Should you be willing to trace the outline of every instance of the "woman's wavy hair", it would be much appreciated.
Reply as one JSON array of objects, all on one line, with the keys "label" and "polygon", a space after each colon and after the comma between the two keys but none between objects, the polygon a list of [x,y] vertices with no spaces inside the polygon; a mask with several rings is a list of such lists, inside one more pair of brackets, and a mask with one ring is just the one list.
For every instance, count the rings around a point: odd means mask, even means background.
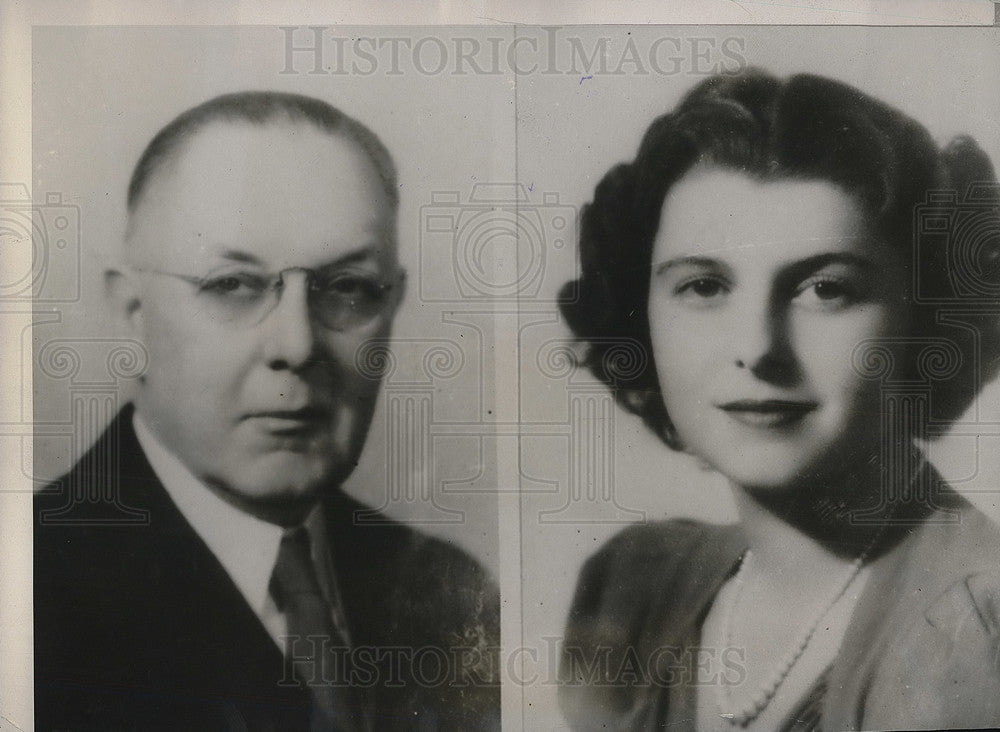
[{"label": "woman's wavy hair", "polygon": [[[1000,300],[1000,208],[993,166],[974,140],[962,135],[940,150],[924,127],[896,110],[848,85],[815,75],[796,75],[784,80],[752,68],[742,74],[710,77],[688,93],[674,111],[655,119],[646,132],[634,161],[613,167],[598,184],[592,202],[582,210],[580,243],[581,277],[564,285],[559,302],[570,329],[588,346],[582,363],[614,390],[621,405],[637,415],[672,448],[682,449],[663,402],[652,355],[647,308],[652,250],[666,193],[695,165],[704,163],[736,171],[762,181],[792,179],[831,181],[856,199],[878,238],[905,253],[912,269],[913,346],[896,378],[931,380],[931,420],[947,427],[971,404],[981,385],[994,375],[1000,358],[1000,331],[996,314],[981,318],[975,331],[939,321],[940,306]],[[623,344],[638,350],[632,370],[619,368]],[[946,338],[953,346],[917,357],[936,338]],[[918,213],[930,214],[939,209],[940,216],[927,216],[927,226],[918,225]]]}]

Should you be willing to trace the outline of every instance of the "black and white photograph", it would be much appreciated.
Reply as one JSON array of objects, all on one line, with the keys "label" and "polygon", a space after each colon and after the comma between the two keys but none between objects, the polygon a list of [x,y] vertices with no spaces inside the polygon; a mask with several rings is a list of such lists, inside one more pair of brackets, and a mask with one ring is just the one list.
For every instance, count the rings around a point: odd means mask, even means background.
[{"label": "black and white photograph", "polygon": [[[33,35],[35,188],[50,191],[38,220],[54,232],[67,220],[66,247],[55,244],[36,306],[69,292],[75,299],[38,316],[33,328],[35,525],[34,536],[34,700],[38,729],[102,728],[403,729],[498,729],[500,720],[497,476],[489,415],[495,408],[490,301],[464,309],[421,291],[455,249],[434,222],[462,212],[450,189],[473,189],[475,179],[510,181],[514,162],[514,126],[501,124],[508,91],[504,77],[443,84],[402,75],[311,74],[310,41],[322,55],[333,30],[262,28],[35,28]],[[409,38],[414,31],[385,29],[385,37]],[[66,286],[79,273],[79,294]]]},{"label": "black and white photograph", "polygon": [[905,12],[894,2],[852,17],[822,8],[798,9],[786,25],[772,11],[730,3],[718,18],[646,24],[615,14],[583,24],[551,22],[539,11],[428,25],[407,14],[360,24],[314,14],[287,21],[32,22],[17,98],[28,124],[9,114],[0,130],[6,162],[2,183],[5,448],[3,625],[0,730],[602,730],[787,731],[986,729],[1000,727],[1000,14],[973,3]]},{"label": "black and white photograph", "polygon": [[[579,43],[564,45],[563,64],[594,62],[573,81],[539,73],[518,86],[518,177],[578,208],[575,252],[551,284],[559,315],[548,320],[523,302],[520,328],[523,629],[527,709],[551,708],[553,678],[559,707],[545,722],[574,729],[804,730],[977,728],[1000,725],[997,605],[1000,577],[997,338],[1000,333],[1000,224],[995,169],[1000,151],[997,33],[993,28],[578,28]],[[546,425],[557,413],[570,428],[562,443]],[[565,455],[562,473],[553,474],[555,452]]]}]

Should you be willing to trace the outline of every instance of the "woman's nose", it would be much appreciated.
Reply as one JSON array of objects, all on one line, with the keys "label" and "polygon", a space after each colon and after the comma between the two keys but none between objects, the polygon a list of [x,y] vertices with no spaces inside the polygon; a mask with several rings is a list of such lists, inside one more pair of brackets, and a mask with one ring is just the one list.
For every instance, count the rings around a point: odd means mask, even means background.
[{"label": "woman's nose", "polygon": [[264,330],[264,356],[269,366],[274,369],[299,370],[314,357],[317,346],[317,335],[311,314],[308,298],[308,274],[303,272],[288,272],[283,275],[282,282],[277,293],[278,300],[274,308],[260,325]]},{"label": "woman's nose", "polygon": [[732,335],[732,357],[736,367],[749,370],[757,379],[781,385],[787,385],[794,381],[798,373],[790,341],[788,311],[770,298],[762,298],[758,303],[744,302],[737,305],[738,315]]}]

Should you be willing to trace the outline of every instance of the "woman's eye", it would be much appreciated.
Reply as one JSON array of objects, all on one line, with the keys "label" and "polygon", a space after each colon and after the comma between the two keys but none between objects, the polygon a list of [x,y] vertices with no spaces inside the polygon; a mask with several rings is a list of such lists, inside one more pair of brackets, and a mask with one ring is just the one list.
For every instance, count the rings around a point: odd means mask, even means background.
[{"label": "woman's eye", "polygon": [[675,291],[678,295],[700,299],[712,299],[723,295],[727,290],[725,284],[721,281],[715,278],[709,277],[697,277],[685,281],[676,287]]},{"label": "woman's eye", "polygon": [[816,278],[805,281],[799,288],[795,298],[807,306],[814,306],[820,308],[834,308],[848,305],[857,300],[858,296],[858,291],[848,283],[842,280],[833,278]]},{"label": "woman's eye", "polygon": [[838,298],[846,295],[846,290],[839,282],[819,282],[813,285],[813,290],[818,298],[822,300],[828,300]]}]

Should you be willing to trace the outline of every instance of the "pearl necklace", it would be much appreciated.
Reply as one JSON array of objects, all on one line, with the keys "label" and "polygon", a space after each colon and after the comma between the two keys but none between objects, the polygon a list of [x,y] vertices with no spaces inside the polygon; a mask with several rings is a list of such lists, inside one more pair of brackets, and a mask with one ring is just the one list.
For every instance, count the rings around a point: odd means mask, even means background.
[{"label": "pearl necklace", "polygon": [[[722,717],[743,728],[760,715],[769,704],[792,669],[806,649],[822,620],[844,594],[860,573],[868,554],[877,542],[881,531],[869,546],[854,560],[830,597],[815,614],[800,634],[795,645],[786,652],[764,683],[760,685],[756,694],[734,713],[729,711],[733,706],[730,689],[722,683],[716,685],[717,701]],[[721,626],[725,635],[724,647],[732,648],[732,617],[740,599],[752,553],[749,549],[743,555],[738,571],[734,576],[735,589],[722,611]]]}]

